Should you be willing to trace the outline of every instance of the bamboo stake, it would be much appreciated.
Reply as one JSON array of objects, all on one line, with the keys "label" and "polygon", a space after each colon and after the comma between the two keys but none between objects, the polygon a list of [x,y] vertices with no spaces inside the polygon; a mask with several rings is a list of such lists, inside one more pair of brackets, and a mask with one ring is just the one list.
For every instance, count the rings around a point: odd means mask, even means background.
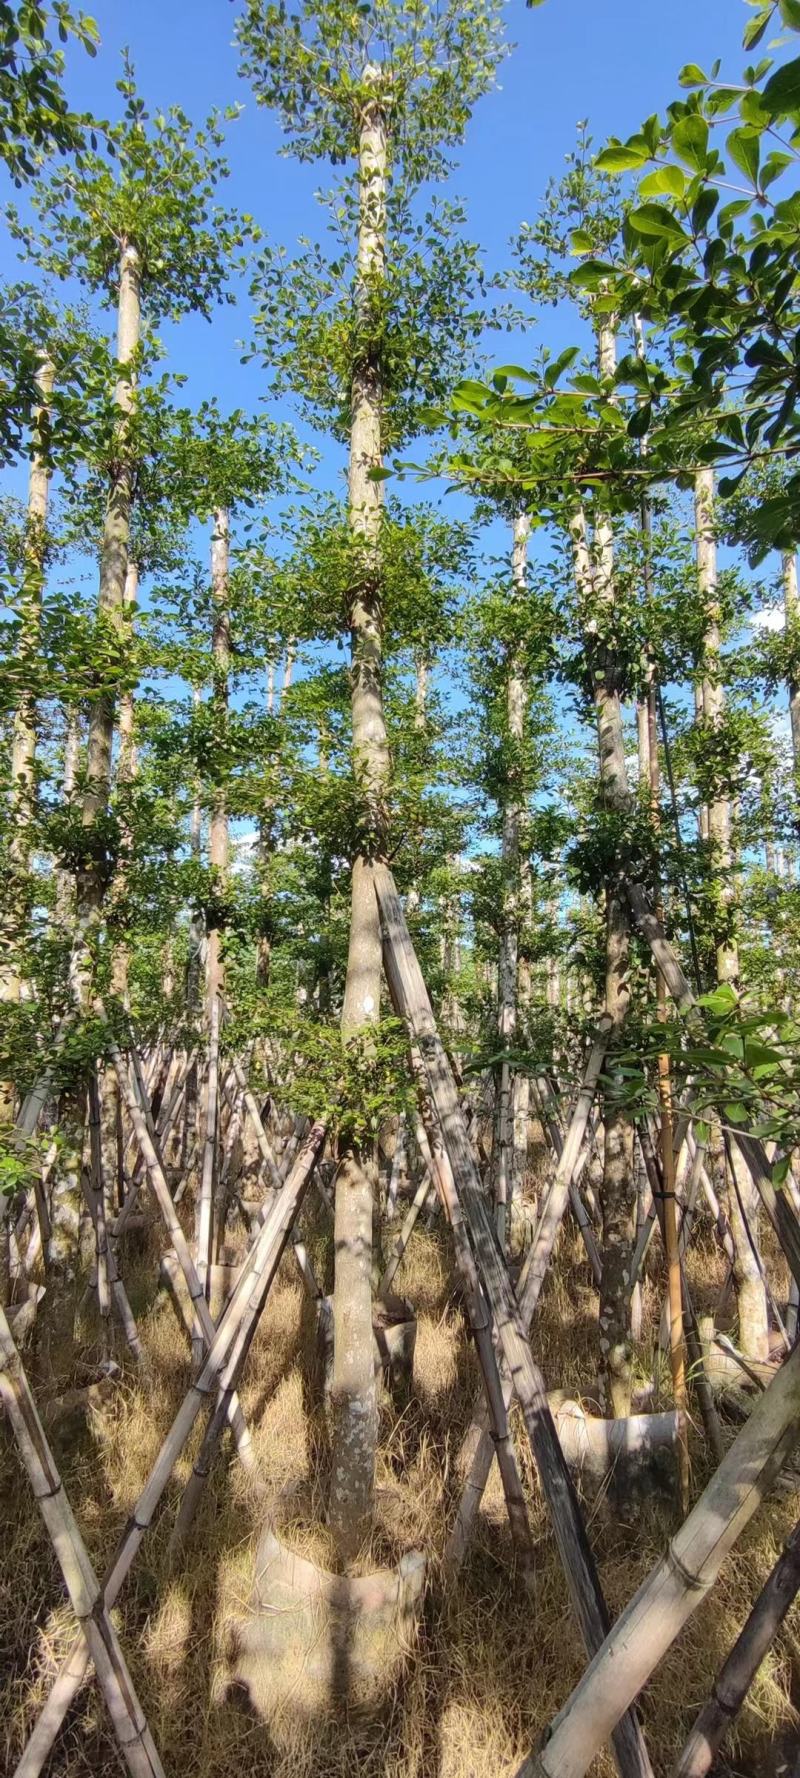
[{"label": "bamboo stake", "polygon": [[800,1526],[799,1522],[788,1539],[718,1675],[710,1697],[698,1715],[683,1751],[673,1770],[672,1778],[705,1778],[732,1723],[739,1711],[760,1665],[768,1651],[800,1588]]},{"label": "bamboo stake", "polygon": [[[107,1611],[113,1608],[154,1515],[167,1483],[205,1402],[217,1391],[221,1395],[232,1392],[232,1347],[241,1329],[257,1323],[276,1273],[290,1229],[298,1213],[314,1165],[325,1140],[325,1125],[314,1123],[280,1199],[263,1223],[245,1260],[235,1290],[209,1346],[201,1371],[190,1387],[167,1434],[105,1576],[102,1593]],[[39,1778],[60,1728],[87,1671],[90,1657],[84,1638],[78,1637],[67,1655],[14,1774],[14,1778]]]},{"label": "bamboo stake", "polygon": [[[212,1342],[216,1329],[183,1230],[179,1221],[164,1173],[133,1084],[118,1046],[110,1039],[109,1052],[119,1080],[123,1099],[137,1136],[144,1163],[191,1300],[196,1332],[202,1336],[206,1347]],[[233,1397],[230,1406],[230,1422],[240,1459],[248,1473],[255,1473],[256,1462],[248,1429],[238,1399]]]},{"label": "bamboo stake", "polygon": [[[480,1278],[523,1415],[551,1517],[575,1615],[590,1655],[600,1647],[608,1631],[609,1619],[575,1489],[558,1438],[542,1378],[526,1340],[521,1315],[479,1181],[455,1087],[391,874],[384,865],[373,866],[383,934],[385,971],[396,1012],[405,1022],[422,1061],[427,1086],[474,1245]],[[631,1715],[614,1732],[614,1751],[621,1774],[652,1773],[639,1722]]]},{"label": "bamboo stake", "polygon": [[[228,1417],[231,1400],[245,1364],[266,1298],[265,1291],[258,1313],[245,1318],[235,1338],[226,1367],[226,1386],[219,1396],[211,1415],[191,1474],[182,1495],[170,1543],[173,1558],[185,1544]],[[309,1161],[307,1143],[289,1178],[282,1188],[280,1197],[265,1219],[264,1228],[268,1223],[280,1244],[278,1258],[271,1273],[270,1283],[289,1238],[297,1254],[306,1251],[293,1239],[299,1206],[296,1181],[299,1174],[302,1179],[302,1193],[307,1187],[325,1135],[324,1126],[313,1126],[320,1132]],[[311,1273],[310,1290],[316,1299],[319,1294]],[[301,1275],[308,1284],[301,1259]]]},{"label": "bamboo stake", "polygon": [[[210,1035],[203,1124],[203,1153],[196,1219],[196,1256],[197,1274],[203,1294],[208,1301],[209,1283],[209,1271],[212,1255],[214,1178],[216,1169],[217,1141],[219,1113],[219,1066],[220,1008],[218,995],[214,992],[210,1007]],[[196,1364],[202,1360],[203,1342],[196,1336],[193,1342],[193,1356]]]},{"label": "bamboo stake", "polygon": [[26,1469],[57,1559],[85,1645],[90,1653],[123,1757],[132,1778],[165,1778],[161,1762],[130,1676],[125,1659],[46,1438],[24,1370],[3,1311],[0,1306],[0,1393],[15,1437],[22,1465]]},{"label": "bamboo stake", "polygon": [[[427,1092],[424,1066],[417,1047],[411,1043],[412,1066],[419,1086],[423,1126],[424,1156],[439,1193],[453,1236],[457,1262],[464,1286],[468,1315],[480,1364],[493,1446],[497,1455],[512,1538],[518,1553],[525,1579],[531,1580],[533,1572],[533,1543],[516,1450],[510,1428],[492,1336],[492,1320],[478,1275],[461,1209],[451,1164]],[[464,1553],[451,1536],[446,1557],[454,1567],[460,1566]]]},{"label": "bamboo stake", "polygon": [[[771,1169],[762,1143],[748,1131],[729,1120],[730,1143],[743,1156],[765,1210],[784,1252],[796,1282],[800,1285],[800,1220],[789,1196],[785,1191],[776,1192],[772,1182]],[[679,1010],[685,1014],[697,1012],[696,1000],[674,950],[666,938],[661,923],[650,907],[644,890],[639,884],[627,883],[627,893],[637,927],[652,953],[669,991]]]},{"label": "bamboo stake", "polygon": [[[580,1175],[587,1156],[586,1131],[594,1098],[596,1083],[603,1065],[607,1040],[602,1031],[592,1048],[558,1161],[555,1174],[542,1210],[532,1245],[525,1260],[517,1289],[520,1318],[527,1336],[567,1205],[569,1179]],[[480,1399],[474,1408],[470,1426],[462,1444],[461,1459],[469,1465],[453,1535],[464,1549],[488,1481],[494,1457],[493,1442]],[[511,1380],[506,1377],[503,1390],[505,1407],[509,1406],[513,1391]]]},{"label": "bamboo stake", "polygon": [[413,1200],[405,1218],[400,1233],[396,1238],[387,1264],[378,1286],[378,1296],[383,1297],[390,1288],[404,1256],[405,1251],[416,1223],[426,1204],[431,1188],[430,1175],[425,1167]]},{"label": "bamboo stake", "polygon": [[560,1712],[543,1747],[520,1767],[516,1778],[582,1778],[623,1712],[632,1704],[684,1625],[712,1588],[724,1560],[766,1494],[800,1436],[800,1347],[795,1349],[762,1396],[680,1531],[620,1617]]}]

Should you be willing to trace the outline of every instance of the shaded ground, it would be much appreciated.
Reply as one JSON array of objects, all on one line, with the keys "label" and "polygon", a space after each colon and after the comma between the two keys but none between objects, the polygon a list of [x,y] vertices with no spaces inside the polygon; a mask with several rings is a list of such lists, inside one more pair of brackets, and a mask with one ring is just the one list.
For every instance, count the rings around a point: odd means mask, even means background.
[{"label": "shaded ground", "polygon": [[[168,1557],[169,1533],[197,1440],[183,1459],[122,1597],[117,1621],[166,1771],[184,1778],[226,1778],[242,1770],[266,1778],[508,1778],[575,1682],[585,1665],[537,1483],[527,1475],[537,1560],[533,1596],[516,1581],[499,1484],[493,1476],[476,1541],[457,1587],[443,1600],[435,1570],[453,1507],[454,1461],[475,1393],[478,1376],[453,1287],[447,1238],[442,1232],[418,1232],[395,1284],[415,1302],[419,1319],[415,1388],[400,1418],[385,1408],[379,1468],[379,1509],[374,1541],[363,1567],[394,1563],[412,1547],[427,1553],[432,1577],[416,1649],[379,1722],[318,1720],[299,1731],[291,1712],[265,1728],[229,1683],[230,1630],[247,1600],[263,1512],[228,1450],[218,1462],[187,1551],[174,1571]],[[118,1388],[85,1425],[69,1425],[57,1447],[69,1493],[97,1568],[103,1568],[188,1382],[188,1350],[167,1297],[154,1294],[155,1250],[140,1239],[126,1259],[126,1276],[147,1351],[147,1376],[126,1369]],[[284,1533],[300,1552],[326,1564],[332,1555],[321,1517],[328,1443],[315,1380],[313,1320],[290,1260],[285,1262],[249,1362],[242,1396]],[[0,1432],[0,1761],[10,1771],[71,1635],[52,1553],[6,1434]],[[710,1683],[800,1509],[800,1498],[786,1489],[757,1517],[714,1591],[662,1666],[644,1703],[645,1731],[657,1774],[667,1773]],[[721,1771],[742,1778],[800,1778],[800,1743],[792,1700],[800,1702],[800,1613],[795,1609],[754,1687]],[[567,1229],[536,1320],[534,1345],[550,1386],[592,1391],[596,1303],[575,1234]],[[668,1502],[641,1502],[621,1521],[601,1499],[588,1506],[591,1533],[611,1610],[618,1613],[662,1550],[673,1523]],[[121,1769],[99,1695],[86,1686],[48,1770],[65,1778],[110,1778]],[[691,1267],[700,1309],[715,1305],[724,1279],[710,1239],[701,1241]],[[62,1354],[60,1388],[93,1375],[95,1328],[85,1316],[79,1326],[81,1363]],[[641,1380],[650,1375],[658,1291],[652,1279],[645,1290]],[[27,1361],[40,1401],[53,1386],[43,1334]],[[309,1235],[310,1254],[323,1282],[326,1239],[320,1226]],[[693,1438],[694,1487],[699,1490],[707,1471],[703,1437]],[[597,1778],[614,1770],[606,1756],[592,1768]]]}]

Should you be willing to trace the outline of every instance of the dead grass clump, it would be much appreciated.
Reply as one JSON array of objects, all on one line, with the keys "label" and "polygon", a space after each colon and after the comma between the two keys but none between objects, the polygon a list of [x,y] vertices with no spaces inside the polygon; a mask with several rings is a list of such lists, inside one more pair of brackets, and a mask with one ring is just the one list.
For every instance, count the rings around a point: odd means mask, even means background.
[{"label": "dead grass clump", "polygon": [[[586,1666],[538,1482],[518,1431],[536,1556],[532,1592],[517,1579],[496,1465],[464,1571],[444,1596],[438,1566],[459,1491],[457,1455],[479,1387],[478,1369],[454,1282],[447,1230],[418,1224],[394,1286],[414,1304],[418,1322],[414,1383],[405,1400],[382,1408],[375,1531],[358,1571],[394,1566],[411,1548],[425,1552],[429,1586],[417,1642],[372,1722],[340,1711],[335,1723],[300,1721],[287,1709],[267,1727],[230,1686],[232,1637],[250,1602],[256,1549],[269,1510],[223,1441],[185,1553],[176,1566],[168,1551],[170,1530],[202,1428],[182,1458],[119,1604],[122,1641],[167,1771],[185,1778],[218,1778],[238,1770],[271,1778],[509,1778]],[[63,1477],[97,1569],[107,1562],[189,1381],[190,1348],[167,1294],[154,1288],[160,1246],[145,1233],[123,1248],[123,1266],[146,1354],[140,1371],[119,1351],[123,1372],[110,1396],[70,1431],[58,1451]],[[333,1572],[336,1557],[324,1520],[329,1440],[315,1363],[316,1323],[290,1255],[285,1258],[249,1358],[241,1392],[276,1530],[300,1554]],[[52,1552],[6,1433],[0,1433],[0,1741],[3,1769],[11,1771],[73,1632]],[[778,1496],[757,1516],[714,1590],[657,1672],[644,1700],[645,1731],[656,1771],[668,1770],[800,1507],[797,1493]],[[534,1322],[533,1347],[549,1385],[592,1402],[596,1389],[596,1299],[585,1257],[567,1225]],[[623,1523],[603,1498],[586,1501],[590,1530],[610,1608],[619,1612],[661,1553],[675,1523],[669,1502],[639,1501]],[[754,1686],[729,1746],[738,1772],[763,1778],[767,1743],[799,1731],[791,1698],[800,1696],[800,1612],[795,1608]],[[96,1687],[85,1686],[50,1769],[56,1778],[118,1778],[119,1760]],[[89,1305],[80,1312],[83,1349],[49,1353],[44,1310],[27,1363],[39,1401],[96,1380],[99,1342]],[[637,1355],[637,1381],[644,1384],[653,1374],[664,1282],[658,1246],[654,1242],[643,1287],[643,1336]],[[726,1269],[704,1224],[688,1261],[698,1310],[717,1312]],[[309,1195],[302,1230],[321,1288],[330,1287],[330,1228],[323,1211]],[[702,1435],[692,1434],[693,1486],[701,1489],[710,1463]],[[779,1301],[785,1283],[767,1231],[762,1231]],[[668,1371],[662,1364],[653,1406],[669,1402]],[[610,1778],[613,1762],[604,1754],[593,1778]]]}]

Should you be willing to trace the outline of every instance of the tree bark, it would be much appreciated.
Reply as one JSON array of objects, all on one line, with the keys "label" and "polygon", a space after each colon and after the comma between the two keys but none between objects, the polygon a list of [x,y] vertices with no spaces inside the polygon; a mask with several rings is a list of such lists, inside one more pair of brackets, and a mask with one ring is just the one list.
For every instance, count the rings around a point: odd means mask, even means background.
[{"label": "tree bark", "polygon": [[[797,556],[794,551],[784,553],[782,559],[782,571],[784,595],[784,617],[787,636],[791,636],[796,630],[798,622],[798,579]],[[788,681],[789,707],[795,784],[796,790],[800,795],[800,679],[792,672]]]},{"label": "tree bark", "polygon": [[[766,1359],[769,1349],[767,1299],[756,1249],[756,1208],[752,1180],[735,1142],[727,1145],[727,1164],[724,1169],[723,1206],[733,1240],[735,1252],[734,1272],[741,1348],[747,1357]],[[725,695],[722,673],[713,469],[698,469],[695,481],[696,551],[699,594],[704,614],[704,640],[702,692],[703,721],[709,730],[719,729],[724,721]],[[717,785],[708,803],[708,832],[715,892],[715,945],[717,982],[735,986],[740,972],[735,927],[735,890],[730,797],[724,785]]]},{"label": "tree bark", "polygon": [[[132,366],[140,341],[140,293],[141,265],[138,251],[132,243],[124,243],[120,257],[117,328],[117,359],[120,371],[115,398],[119,416],[115,465],[104,520],[101,549],[98,612],[102,644],[110,638],[118,651],[124,642],[125,593],[134,487],[134,464],[128,425],[135,406],[135,386]],[[112,683],[100,688],[89,714],[87,753],[87,783],[82,806],[82,821],[85,832],[84,852],[77,874],[76,896],[79,931],[73,977],[78,998],[85,1008],[90,999],[92,934],[98,921],[107,883],[108,870],[101,826],[109,805],[116,698]]]},{"label": "tree bark", "polygon": [[[228,717],[230,651],[231,647],[229,601],[229,558],[230,538],[229,515],[223,508],[214,511],[211,545],[211,584],[213,611],[212,652],[212,694],[213,712],[218,744],[223,740]],[[221,767],[214,785],[209,825],[209,863],[214,876],[214,911],[208,921],[206,962],[206,1020],[210,1030],[213,1005],[224,988],[224,971],[221,946],[221,917],[219,906],[226,892],[229,861],[229,835],[223,776]]]},{"label": "tree bark", "polygon": [[[350,599],[352,756],[361,830],[359,852],[353,863],[349,945],[341,1028],[345,1044],[364,1039],[379,1018],[382,960],[381,935],[371,862],[385,851],[386,800],[390,768],[382,689],[381,529],[382,483],[372,478],[382,465],[382,368],[369,343],[371,308],[385,273],[387,141],[382,68],[369,63],[362,78],[370,94],[362,106],[359,146],[359,226],[356,299],[361,338],[352,380],[348,499],[354,577]],[[370,1529],[374,1486],[377,1403],[372,1347],[372,1222],[377,1170],[374,1153],[353,1142],[343,1146],[335,1196],[334,1356],[332,1385],[333,1443],[329,1519],[343,1562],[353,1557]]]},{"label": "tree bark", "polygon": [[[613,1087],[613,1050],[622,1040],[629,1004],[630,921],[624,885],[618,878],[606,881],[606,1012],[611,1023],[610,1085],[604,1093],[603,1112],[605,1135],[602,1196],[603,1244],[599,1318],[600,1382],[607,1412],[625,1417],[631,1410],[631,1267],[636,1234],[637,1195],[634,1162],[634,1131],[629,1111],[619,1103]],[[615,597],[612,532],[607,518],[597,517],[592,550],[589,545],[585,516],[580,508],[571,526],[576,585],[591,669],[598,732],[601,799],[607,809],[624,817],[630,804],[621,705],[610,638]],[[605,324],[598,331],[598,355],[602,375],[613,375],[615,356],[613,327]],[[600,630],[600,646],[591,638]]]},{"label": "tree bark", "polygon": [[[15,712],[12,732],[9,861],[11,865],[15,906],[4,911],[14,948],[24,942],[26,922],[26,898],[25,883],[31,852],[31,827],[35,809],[36,785],[37,709],[35,674],[41,631],[41,619],[46,550],[46,528],[51,470],[46,448],[50,400],[55,372],[50,361],[42,362],[36,380],[42,398],[34,417],[23,561],[21,596],[21,622],[16,665],[22,686]],[[0,990],[4,999],[19,1000],[22,980],[19,962],[15,961],[7,973],[4,968]]]},{"label": "tree bark", "polygon": [[[36,800],[37,705],[35,676],[40,634],[46,546],[46,525],[50,477],[46,446],[50,396],[53,384],[53,365],[44,360],[35,378],[42,398],[34,416],[20,601],[21,621],[16,664],[21,684],[12,729],[8,861],[10,866],[7,904],[2,911],[3,957],[0,961],[0,1000],[17,1003],[21,996],[28,921],[28,876],[31,848],[31,832]],[[0,1083],[0,1125],[12,1121],[14,1113],[14,1087],[12,1081]]]},{"label": "tree bark", "polygon": [[[521,901],[520,864],[521,834],[524,811],[521,789],[521,750],[524,739],[526,688],[518,649],[514,648],[507,663],[506,692],[506,741],[507,755],[503,793],[501,855],[502,889],[501,925],[498,964],[497,1036],[502,1052],[513,1046],[517,1030],[517,1011],[520,909]],[[496,1073],[492,1173],[496,1224],[501,1245],[506,1246],[511,1205],[517,1184],[514,1175],[514,1070],[504,1053]],[[526,589],[527,543],[530,527],[527,515],[519,514],[513,526],[512,573],[514,600],[524,599]]]}]

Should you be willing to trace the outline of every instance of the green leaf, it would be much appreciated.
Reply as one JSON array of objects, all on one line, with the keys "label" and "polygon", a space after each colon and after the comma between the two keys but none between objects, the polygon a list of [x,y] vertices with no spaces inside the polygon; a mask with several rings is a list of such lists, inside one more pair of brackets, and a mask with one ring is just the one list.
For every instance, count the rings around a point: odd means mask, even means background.
[{"label": "green leaf", "polygon": [[772,1182],[775,1187],[779,1188],[783,1186],[789,1174],[791,1163],[791,1155],[786,1155],[774,1164],[772,1170]]},{"label": "green leaf", "polygon": [[642,235],[659,238],[667,238],[677,242],[688,242],[689,238],[672,212],[665,206],[652,203],[647,203],[632,210],[629,219],[631,227]]},{"label": "green leaf", "polygon": [[682,68],[678,77],[680,85],[685,88],[691,88],[706,85],[707,77],[697,64],[689,63]]},{"label": "green leaf", "polygon": [[708,145],[709,129],[705,119],[698,114],[694,113],[678,120],[672,131],[672,143],[675,151],[689,166],[698,171],[705,171],[708,154]]},{"label": "green leaf", "polygon": [[755,46],[762,38],[769,24],[774,12],[774,0],[770,0],[770,3],[762,7],[748,23],[743,34],[743,48],[749,49]]},{"label": "green leaf", "polygon": [[665,195],[681,198],[685,193],[687,181],[686,176],[682,169],[672,163],[658,168],[644,177],[639,186],[639,194],[646,199]]},{"label": "green leaf", "polygon": [[570,251],[574,256],[593,251],[594,243],[592,235],[586,230],[576,228],[570,236]]},{"label": "green leaf", "polygon": [[800,0],[779,0],[779,7],[782,20],[787,27],[794,30],[800,30]]},{"label": "green leaf", "polygon": [[698,1004],[711,1012],[713,1016],[725,1016],[733,1010],[738,1003],[738,998],[734,989],[728,984],[723,983],[713,990],[699,998]]},{"label": "green leaf", "polygon": [[628,421],[628,436],[637,439],[644,437],[650,429],[652,417],[652,403],[648,401],[635,410]]},{"label": "green leaf", "polygon": [[745,126],[733,130],[727,139],[727,150],[735,164],[751,181],[754,187],[758,188],[760,159],[760,140],[761,132],[751,126]]},{"label": "green leaf", "polygon": [[763,89],[763,101],[769,108],[773,116],[780,117],[800,110],[800,58],[797,58],[774,71]]},{"label": "green leaf", "polygon": [[610,173],[619,173],[638,168],[646,163],[648,156],[647,149],[615,142],[610,144],[596,157],[595,165],[598,170]]}]

